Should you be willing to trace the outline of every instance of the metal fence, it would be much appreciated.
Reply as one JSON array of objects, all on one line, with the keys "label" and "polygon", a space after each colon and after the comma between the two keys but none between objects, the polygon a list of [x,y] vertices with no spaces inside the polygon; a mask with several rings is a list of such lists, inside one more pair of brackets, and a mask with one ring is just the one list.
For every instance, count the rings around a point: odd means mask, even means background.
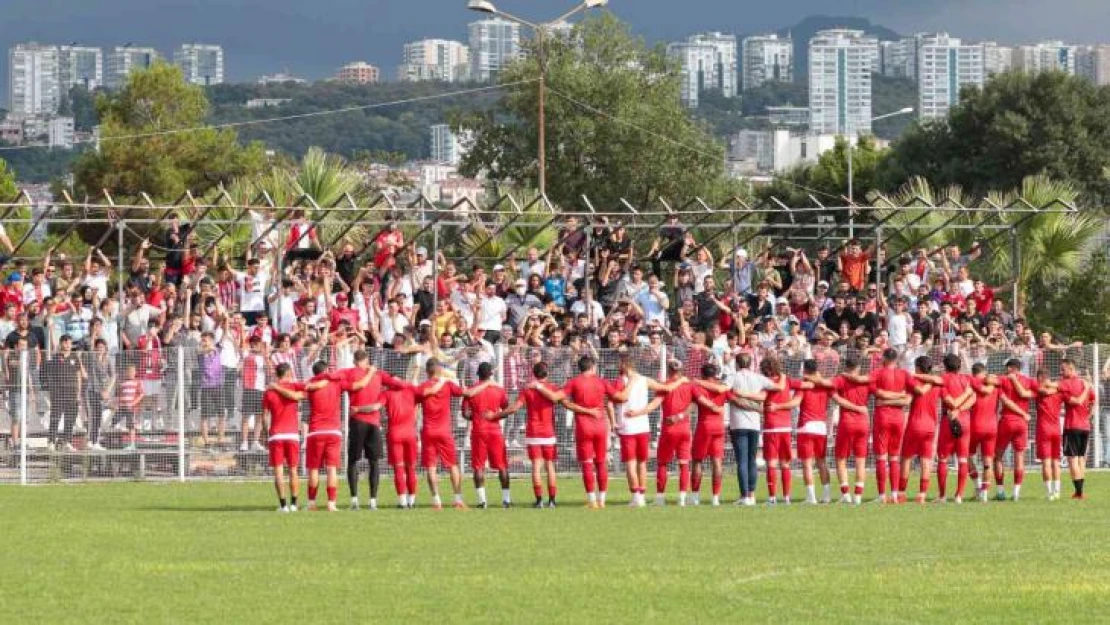
[{"label": "metal fence", "polygon": [[[200,346],[188,344],[121,352],[43,352],[11,350],[0,352],[0,424],[9,426],[0,433],[0,482],[25,484],[111,480],[178,480],[264,479],[270,475],[258,398],[276,362],[291,362],[299,379],[308,379],[312,363],[320,359],[337,369],[353,366],[353,350],[342,347],[308,345],[298,353],[260,352],[256,355],[219,352],[206,355]],[[464,386],[476,383],[478,364],[489,361],[495,368],[495,379],[507,389],[511,402],[530,381],[532,364],[541,360],[549,366],[551,382],[562,384],[575,374],[576,359],[587,352],[597,357],[601,376],[615,379],[620,358],[629,355],[642,375],[663,376],[668,357],[678,358],[688,376],[695,376],[706,361],[722,362],[726,376],[730,371],[726,349],[687,344],[649,345],[620,350],[596,349],[584,343],[573,347],[484,345],[446,350],[430,348],[412,353],[381,349],[370,349],[372,364],[397,377],[420,382],[427,359],[433,356],[446,363],[451,374]],[[1060,361],[1067,356],[1077,363],[1082,375],[1095,382],[1097,399],[1089,457],[1090,466],[1101,466],[1110,448],[1110,437],[1104,437],[1100,414],[1109,406],[1110,376],[1105,344],[1061,349],[1026,349],[960,354],[966,370],[979,361],[994,373],[1002,373],[1009,358],[1018,358],[1028,376],[1045,367],[1053,379],[1058,378]],[[859,358],[865,371],[879,365],[878,353],[832,349],[812,354],[780,352],[788,376],[800,376],[803,358],[815,357],[824,376],[837,374],[848,357]],[[524,441],[524,411],[503,421],[512,473],[525,474],[529,468]],[[572,416],[561,408],[556,410],[559,472],[575,473]],[[469,436],[456,399],[454,429],[461,464],[469,467]],[[959,351],[951,346],[930,348],[927,353],[937,364],[946,352]],[[614,435],[609,461],[614,469],[619,462],[618,441]],[[1034,463],[1032,443],[1036,420],[1043,416],[1033,414],[1027,462]],[[659,413],[650,416],[654,432],[658,432]],[[916,352],[903,357],[907,367]],[[829,438],[830,458],[836,430]],[[729,450],[725,463],[734,464]]]}]

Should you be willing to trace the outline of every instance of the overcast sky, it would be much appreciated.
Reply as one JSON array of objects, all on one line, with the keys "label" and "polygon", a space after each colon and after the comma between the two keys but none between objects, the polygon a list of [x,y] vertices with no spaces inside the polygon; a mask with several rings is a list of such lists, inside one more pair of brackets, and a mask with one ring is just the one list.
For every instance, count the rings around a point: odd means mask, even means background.
[{"label": "overcast sky", "polygon": [[[476,15],[465,10],[466,0],[0,0],[0,49],[28,39],[52,43],[78,42],[106,46],[128,43],[153,45],[168,53],[175,44],[188,40],[224,44],[229,79],[244,80],[285,69],[313,78],[329,75],[340,63],[362,59],[380,66],[392,77],[403,42],[428,37],[466,39],[466,23]],[[697,30],[719,30],[744,34],[787,27],[808,15],[821,13],[864,17],[902,33],[943,30],[968,39],[994,39],[1011,42],[1056,38],[1076,42],[1110,41],[1110,0],[793,0],[786,2],[759,0],[610,0],[610,9],[650,40],[677,38]],[[546,20],[572,5],[574,0],[498,0],[499,8]],[[7,91],[7,63],[0,68],[3,92]]]}]

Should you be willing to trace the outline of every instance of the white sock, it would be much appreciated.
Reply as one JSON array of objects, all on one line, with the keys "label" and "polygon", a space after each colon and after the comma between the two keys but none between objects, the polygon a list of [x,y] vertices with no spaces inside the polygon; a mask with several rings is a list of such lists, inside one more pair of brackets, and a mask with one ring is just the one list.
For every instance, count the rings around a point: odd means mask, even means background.
[{"label": "white sock", "polygon": [[688,494],[684,491],[680,491],[678,500],[680,505],[682,505],[686,503],[687,495]]},{"label": "white sock", "polygon": [[1061,491],[1061,481],[1057,479],[1053,482],[1054,484],[1054,494],[1059,495],[1060,495]]},{"label": "white sock", "polygon": [[461,493],[455,493],[453,499],[454,503],[458,504],[459,503],[463,503],[463,497]]},{"label": "white sock", "polygon": [[806,491],[806,501],[809,502],[816,501],[815,486],[813,485],[808,485],[805,487]]},{"label": "white sock", "polygon": [[1021,485],[1014,485],[1013,490],[1013,498],[1016,499],[1020,497]]},{"label": "white sock", "polygon": [[701,502],[700,501],[700,492],[695,492],[691,494],[691,501],[696,504]]},{"label": "white sock", "polygon": [[487,499],[486,498],[486,492],[485,487],[479,487],[475,490],[477,490],[477,495],[479,503],[486,503]]},{"label": "white sock", "polygon": [[509,489],[502,489],[502,499],[503,503],[511,503],[511,493]]},{"label": "white sock", "polygon": [[372,510],[377,508],[377,499],[372,497],[369,501],[369,504]]},{"label": "white sock", "polygon": [[602,503],[606,503],[607,497],[607,491],[601,491],[599,494],[599,501]]},{"label": "white sock", "polygon": [[595,492],[589,492],[588,495],[588,502],[593,503],[597,501],[597,496]]},{"label": "white sock", "polygon": [[433,505],[442,505],[442,503],[440,495],[436,494],[437,495],[433,495]]},{"label": "white sock", "polygon": [[414,506],[416,502],[416,495],[414,494],[408,494],[407,497],[407,504],[411,506]]},{"label": "white sock", "polygon": [[830,484],[823,484],[823,499],[827,500],[831,499],[831,488]]},{"label": "white sock", "polygon": [[351,497],[351,507],[354,508],[358,508],[359,506],[359,501],[358,497]]},{"label": "white sock", "polygon": [[853,495],[853,502],[856,504],[861,504],[862,502],[862,495]]}]

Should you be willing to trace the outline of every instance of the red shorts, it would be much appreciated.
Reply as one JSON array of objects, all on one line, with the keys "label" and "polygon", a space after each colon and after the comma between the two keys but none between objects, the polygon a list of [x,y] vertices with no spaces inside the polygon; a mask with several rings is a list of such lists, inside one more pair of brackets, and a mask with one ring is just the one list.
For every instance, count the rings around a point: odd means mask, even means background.
[{"label": "red shorts", "polygon": [[692,439],[690,430],[686,428],[673,428],[662,431],[657,451],[657,463],[664,466],[675,460],[682,462],[688,462],[691,458],[691,449]]},{"label": "red shorts", "polygon": [[557,446],[553,445],[527,445],[527,451],[529,460],[534,461],[557,461]]},{"label": "red shorts", "polygon": [[822,435],[803,433],[797,434],[797,451],[799,459],[803,460],[812,459],[824,459],[826,456],[827,444],[827,435]]},{"label": "red shorts", "polygon": [[764,432],[762,436],[762,442],[763,456],[766,461],[776,461],[780,460],[790,462],[793,458],[791,446],[791,434],[788,432],[776,432],[768,433]]},{"label": "red shorts", "polygon": [[472,466],[474,470],[484,469],[487,463],[491,469],[503,471],[508,469],[507,452],[504,438],[500,431],[492,432],[471,433],[471,454]]},{"label": "red shorts", "polygon": [[412,437],[393,439],[387,438],[387,461],[390,466],[397,466],[402,465],[416,467],[418,459],[418,446],[416,438]]},{"label": "red shorts", "polygon": [[338,434],[314,434],[310,433],[306,441],[306,468],[311,469],[322,469],[340,466],[342,437]]},{"label": "red shorts", "polygon": [[969,454],[974,454],[977,450],[982,458],[993,458],[995,454],[995,446],[997,434],[997,429],[992,430],[976,431],[972,431],[969,448]]},{"label": "red shorts", "polygon": [[970,455],[971,440],[970,427],[968,423],[961,421],[963,428],[962,436],[958,439],[953,438],[951,432],[947,417],[941,417],[939,424],[939,432],[937,446],[937,453],[939,457],[944,458],[954,456],[958,458],[968,458]]},{"label": "red shorts", "polygon": [[1012,446],[1015,453],[1019,453],[1025,451],[1028,447],[1028,428],[1026,423],[1021,420],[1013,420],[1004,418],[999,423],[995,443],[995,451],[996,455],[1001,455],[1007,448]]},{"label": "red shorts", "polygon": [[626,463],[634,460],[644,462],[648,461],[650,456],[650,433],[645,432],[643,433],[628,435],[620,435],[621,457],[621,461]]},{"label": "red shorts", "polygon": [[287,466],[291,466],[295,467],[299,462],[300,450],[300,444],[298,439],[292,439],[288,440],[271,440],[268,442],[269,456],[269,467]]},{"label": "red shorts", "polygon": [[897,456],[900,452],[904,430],[903,420],[900,416],[876,421],[874,427],[873,449],[875,456]]},{"label": "red shorts", "polygon": [[609,434],[606,429],[600,429],[592,430],[580,429],[575,432],[576,461],[580,463],[606,460],[608,448]]},{"label": "red shorts", "polygon": [[1062,434],[1057,431],[1052,433],[1038,433],[1036,439],[1036,456],[1040,461],[1055,460],[1060,459],[1062,452]]},{"label": "red shorts", "polygon": [[437,433],[423,433],[421,439],[421,464],[426,468],[433,468],[437,466],[437,462],[447,468],[457,466],[457,453],[454,438],[450,433],[441,434]]},{"label": "red shorts", "polygon": [[711,434],[704,431],[699,430],[694,433],[692,448],[692,459],[699,463],[706,459],[724,459],[724,433],[715,433]]},{"label": "red shorts", "polygon": [[395,255],[387,248],[376,251],[373,262],[376,268],[381,269],[387,269],[392,267],[395,263]]},{"label": "red shorts", "polygon": [[904,459],[919,457],[924,460],[932,460],[934,456],[934,441],[936,437],[936,432],[930,431],[930,432],[911,430],[905,433],[901,446],[900,457]]},{"label": "red shorts", "polygon": [[842,419],[836,433],[835,448],[835,456],[837,460],[844,460],[850,457],[863,458],[867,457],[868,428],[866,423],[847,423]]}]

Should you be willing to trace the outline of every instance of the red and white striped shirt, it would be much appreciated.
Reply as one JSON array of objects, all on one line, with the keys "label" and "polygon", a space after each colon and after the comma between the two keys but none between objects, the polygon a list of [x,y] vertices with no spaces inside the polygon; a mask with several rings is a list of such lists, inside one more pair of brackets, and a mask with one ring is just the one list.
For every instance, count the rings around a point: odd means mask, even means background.
[{"label": "red and white striped shirt", "polygon": [[300,377],[296,361],[296,355],[293,351],[287,352],[275,351],[270,355],[271,362],[275,368],[281,364],[288,364],[292,370],[294,382],[300,380]]},{"label": "red and white striped shirt", "polygon": [[264,391],[266,388],[266,363],[264,357],[260,354],[251,352],[245,357],[241,369],[243,390],[249,390]]},{"label": "red and white striped shirt", "polygon": [[221,306],[228,311],[233,311],[238,310],[239,296],[239,284],[234,279],[229,281],[219,281],[217,284],[218,294]]},{"label": "red and white striped shirt", "polygon": [[141,380],[136,379],[134,380],[125,380],[120,383],[118,392],[118,396],[120,408],[133,410],[137,409],[143,398],[143,392]]}]

